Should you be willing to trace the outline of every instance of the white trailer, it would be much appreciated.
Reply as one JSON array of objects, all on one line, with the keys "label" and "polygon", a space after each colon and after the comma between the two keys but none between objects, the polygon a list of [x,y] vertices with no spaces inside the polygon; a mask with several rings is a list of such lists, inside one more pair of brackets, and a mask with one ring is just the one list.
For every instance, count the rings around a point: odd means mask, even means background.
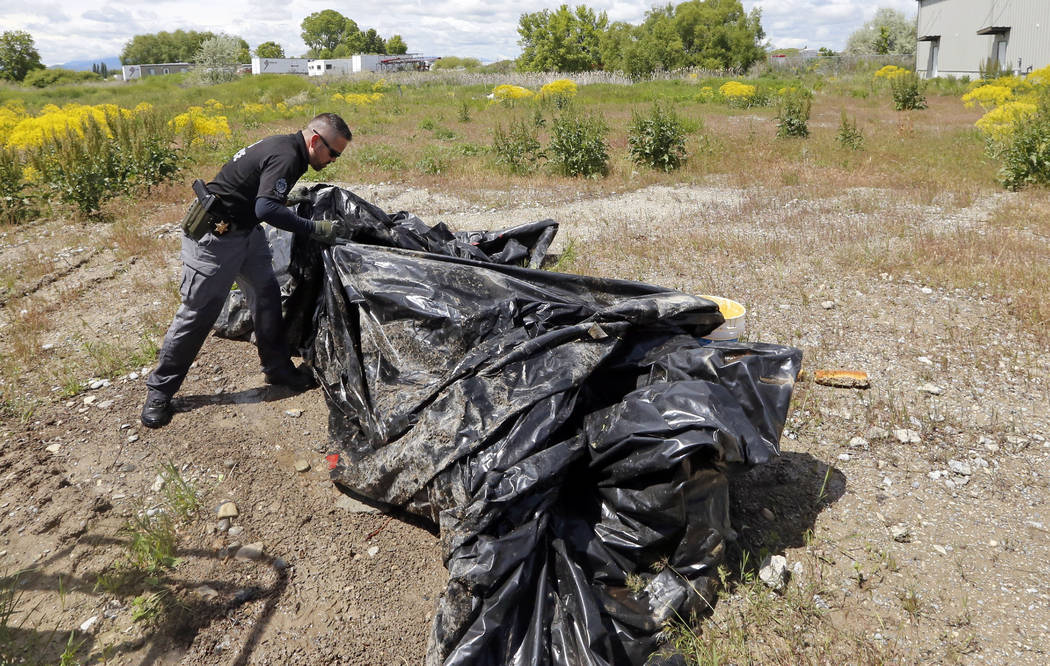
[{"label": "white trailer", "polygon": [[338,59],[317,59],[309,61],[308,74],[312,76],[337,75],[345,75],[353,72],[351,58],[342,58]]},{"label": "white trailer", "polygon": [[382,59],[388,57],[384,55],[372,54],[357,54],[352,57],[352,71],[356,73],[365,71],[374,72],[379,70]]},{"label": "white trailer", "polygon": [[253,75],[272,73],[288,73],[308,75],[308,65],[311,61],[305,58],[267,58],[253,57],[251,63]]},{"label": "white trailer", "polygon": [[184,73],[190,71],[193,66],[189,63],[155,63],[151,64],[129,65],[122,66],[122,75],[124,81],[136,80],[150,76],[180,73]]}]

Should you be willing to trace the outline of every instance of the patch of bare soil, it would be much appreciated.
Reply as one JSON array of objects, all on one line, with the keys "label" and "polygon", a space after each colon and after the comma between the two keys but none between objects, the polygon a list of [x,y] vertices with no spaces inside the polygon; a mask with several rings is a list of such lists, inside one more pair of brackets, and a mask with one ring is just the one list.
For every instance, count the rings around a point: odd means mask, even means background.
[{"label": "patch of bare soil", "polygon": [[[407,210],[458,229],[495,228],[551,216],[562,224],[554,251],[573,250],[589,272],[729,296],[748,305],[749,340],[799,345],[809,369],[843,367],[867,371],[873,387],[854,391],[800,382],[779,458],[734,482],[735,554],[784,554],[804,614],[818,618],[781,661],[871,661],[1045,664],[1050,640],[1050,513],[1047,508],[1050,449],[1050,354],[984,293],[933,286],[912,274],[872,276],[863,270],[829,273],[815,236],[812,253],[765,265],[688,240],[701,228],[724,243],[768,247],[800,206],[809,208],[827,229],[878,224],[883,203],[858,205],[857,192],[837,199],[792,202],[790,196],[721,187],[654,187],[592,199],[564,196],[552,203],[536,191],[480,198],[485,205],[397,185],[350,186],[388,211]],[[142,367],[68,398],[52,387],[26,384],[39,403],[34,411],[5,415],[0,443],[0,575],[18,575],[18,614],[9,624],[13,645],[32,646],[39,663],[57,663],[71,634],[81,662],[120,664],[420,664],[435,602],[447,582],[436,535],[346,500],[327,479],[327,410],[319,390],[297,394],[265,385],[251,344],[210,337],[176,402],[178,411],[172,423],[156,432],[139,426],[138,415],[145,392]],[[50,323],[40,336],[41,354],[68,355],[92,334],[106,338],[134,337],[143,318],[171,320],[178,237],[170,222],[158,221],[154,228],[171,250],[166,264],[117,259],[110,250],[90,250],[17,288],[49,305]],[[197,519],[178,525],[178,563],[157,584],[111,580],[132,536],[121,528],[138,512],[164,506],[165,486],[156,475],[170,461],[198,491],[204,505]],[[979,228],[1000,200],[990,197],[943,215],[934,205],[912,211],[918,222],[948,234],[961,224]],[[63,251],[37,230],[24,236],[8,232],[0,257]],[[704,630],[728,625],[752,603],[730,589],[723,594]],[[5,355],[15,343],[9,300],[0,332]],[[652,245],[652,257],[616,249],[623,239]],[[230,500],[238,515],[221,524],[215,509]],[[261,543],[261,557],[239,549]],[[151,601],[164,610],[153,617],[147,612]]]}]

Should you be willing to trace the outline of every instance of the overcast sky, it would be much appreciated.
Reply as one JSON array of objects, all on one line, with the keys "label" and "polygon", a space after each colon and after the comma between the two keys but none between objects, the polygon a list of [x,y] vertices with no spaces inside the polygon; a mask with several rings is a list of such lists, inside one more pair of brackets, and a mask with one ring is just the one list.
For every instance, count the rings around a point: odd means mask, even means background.
[{"label": "overcast sky", "polygon": [[[133,36],[177,29],[220,32],[244,37],[252,48],[265,41],[277,41],[289,56],[299,56],[307,50],[300,36],[302,19],[315,12],[331,8],[354,20],[363,29],[374,28],[385,38],[400,33],[413,54],[474,57],[487,61],[514,58],[521,54],[516,30],[521,13],[557,8],[562,3],[527,0],[505,3],[482,0],[361,0],[352,3],[306,0],[146,0],[65,0],[4,0],[0,5],[0,31],[21,30],[31,33],[43,62],[48,65],[117,55]],[[916,1],[910,0],[742,0],[746,10],[759,6],[768,41],[775,47],[842,48],[849,34],[873,16],[877,7],[892,7],[914,16]],[[580,4],[607,13],[609,20],[640,23],[649,7],[667,2],[611,0],[568,3],[570,7]]]}]

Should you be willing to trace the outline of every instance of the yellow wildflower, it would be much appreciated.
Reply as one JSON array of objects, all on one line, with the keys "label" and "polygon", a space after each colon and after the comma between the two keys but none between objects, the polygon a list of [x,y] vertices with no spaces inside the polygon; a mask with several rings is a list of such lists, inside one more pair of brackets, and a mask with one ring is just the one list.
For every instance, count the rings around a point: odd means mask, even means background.
[{"label": "yellow wildflower", "polygon": [[231,133],[226,116],[216,115],[208,115],[201,106],[190,106],[186,112],[176,116],[169,122],[177,133],[192,133],[195,142],[199,139],[211,137],[229,137]]},{"label": "yellow wildflower", "polygon": [[719,88],[719,92],[726,101],[733,105],[746,105],[754,98],[757,91],[755,86],[735,81],[728,81]]},{"label": "yellow wildflower", "polygon": [[577,85],[571,79],[558,79],[542,86],[540,93],[540,97],[574,97],[578,91]]},{"label": "yellow wildflower", "polygon": [[875,72],[874,77],[877,78],[883,78],[889,80],[908,73],[910,70],[894,65],[887,65]]},{"label": "yellow wildflower", "polygon": [[1050,65],[1033,71],[1026,75],[1026,80],[1033,85],[1042,86],[1050,85]]},{"label": "yellow wildflower", "polygon": [[1016,101],[1008,102],[989,111],[976,122],[977,128],[994,141],[1003,141],[1011,135],[1017,122],[1034,114],[1037,108],[1036,104],[1027,102]]},{"label": "yellow wildflower", "polygon": [[962,100],[967,108],[973,108],[976,104],[980,104],[983,109],[987,110],[992,108],[1001,106],[1012,98],[1013,92],[1008,86],[987,84],[977,87],[963,95]]},{"label": "yellow wildflower", "polygon": [[492,92],[493,100],[500,102],[513,102],[517,100],[527,99],[534,96],[533,92],[520,86],[506,84],[502,84],[495,87]]},{"label": "yellow wildflower", "polygon": [[41,182],[43,178],[43,174],[32,165],[25,165],[22,170],[22,177],[24,181],[31,184],[35,184]]}]

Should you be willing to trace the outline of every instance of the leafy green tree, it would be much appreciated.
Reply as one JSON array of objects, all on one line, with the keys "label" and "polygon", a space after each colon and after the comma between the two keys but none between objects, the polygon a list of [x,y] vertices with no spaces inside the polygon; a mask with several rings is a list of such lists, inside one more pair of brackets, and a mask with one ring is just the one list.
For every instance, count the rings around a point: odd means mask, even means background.
[{"label": "leafy green tree", "polygon": [[21,82],[30,71],[44,68],[32,37],[29,33],[22,31],[5,31],[0,37],[0,79]]},{"label": "leafy green tree", "polygon": [[[192,62],[204,42],[215,37],[215,33],[198,33],[194,30],[175,30],[175,33],[154,33],[150,35],[134,35],[121,52],[121,64],[130,65],[140,65],[167,62]],[[236,36],[237,43],[248,52],[248,42]]]},{"label": "leafy green tree", "polygon": [[316,57],[327,57],[342,43],[360,31],[356,23],[334,10],[327,9],[322,11],[313,13],[304,19],[301,24],[302,31],[300,36]]},{"label": "leafy green tree", "polygon": [[914,17],[910,18],[900,11],[884,7],[876,10],[874,17],[848,37],[845,52],[851,54],[869,54],[888,53],[915,54],[917,39],[915,28]]},{"label": "leafy green tree", "polygon": [[360,38],[357,42],[360,48],[355,53],[381,54],[385,53],[385,42],[375,29],[369,27],[368,31],[359,32]]},{"label": "leafy green tree", "polygon": [[760,22],[762,12],[757,8],[745,13],[740,0],[690,0],[672,8],[669,4],[664,10],[654,9],[651,14],[663,12],[672,18],[683,47],[688,65],[712,69],[728,69],[743,71],[766,55],[762,44],[765,34]]},{"label": "leafy green tree", "polygon": [[673,20],[665,14],[656,12],[650,12],[641,28],[642,35],[638,42],[633,54],[635,58],[647,58],[651,64],[650,71],[663,70],[672,70],[688,65],[688,59],[682,39]]},{"label": "leafy green tree", "polygon": [[173,32],[162,32],[135,36],[124,46],[120,58],[123,65],[180,62],[192,62],[203,42],[216,36],[215,33],[177,30]]},{"label": "leafy green tree", "polygon": [[686,64],[686,58],[681,40],[670,18],[664,13],[652,13],[640,27],[619,22],[612,24],[602,37],[601,44],[602,65],[604,69],[612,71],[621,71],[633,77],[643,76],[659,70],[669,70],[679,68]]},{"label": "leafy green tree", "polygon": [[240,43],[244,40],[226,35],[218,35],[203,42],[193,60],[197,68],[197,73],[201,80],[208,83],[219,83],[236,79],[236,68],[240,61],[240,57],[245,46]]},{"label": "leafy green tree", "polygon": [[608,26],[607,16],[604,11],[598,14],[582,4],[572,10],[563,4],[553,12],[547,9],[537,12],[524,14],[520,17],[518,30],[523,51],[517,62],[518,71],[559,71],[570,72],[596,69],[601,66],[601,36]]},{"label": "leafy green tree", "polygon": [[407,53],[408,49],[407,45],[399,34],[395,34],[390,38],[386,40],[385,47],[385,53],[394,55],[398,55]]},{"label": "leafy green tree", "polygon": [[236,37],[239,47],[236,56],[236,63],[250,63],[252,57],[248,42],[241,38]]},{"label": "leafy green tree", "polygon": [[874,48],[876,54],[884,55],[890,53],[890,37],[889,28],[884,25],[879,27],[879,34],[875,41]]},{"label": "leafy green tree", "polygon": [[285,53],[281,45],[273,41],[267,41],[258,45],[255,50],[255,57],[273,59],[278,58],[285,58]]}]

